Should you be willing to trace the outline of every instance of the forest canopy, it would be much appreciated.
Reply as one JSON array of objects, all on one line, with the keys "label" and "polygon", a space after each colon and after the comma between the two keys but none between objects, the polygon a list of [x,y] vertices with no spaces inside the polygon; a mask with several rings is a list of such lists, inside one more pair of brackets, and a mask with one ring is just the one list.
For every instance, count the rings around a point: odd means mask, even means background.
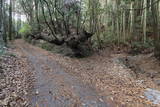
[{"label": "forest canopy", "polygon": [[159,40],[160,32],[160,0],[13,0],[1,0],[0,11],[0,25],[1,31],[0,35],[6,44],[8,40],[12,40],[16,38],[23,37],[30,40],[43,40],[56,45],[67,45],[67,47],[71,48],[75,54],[80,55],[84,54],[84,51],[89,48],[93,48],[100,49],[110,44],[120,46],[122,45],[130,47],[135,51],[140,51],[146,48],[154,48],[155,56],[160,56],[160,44]]}]

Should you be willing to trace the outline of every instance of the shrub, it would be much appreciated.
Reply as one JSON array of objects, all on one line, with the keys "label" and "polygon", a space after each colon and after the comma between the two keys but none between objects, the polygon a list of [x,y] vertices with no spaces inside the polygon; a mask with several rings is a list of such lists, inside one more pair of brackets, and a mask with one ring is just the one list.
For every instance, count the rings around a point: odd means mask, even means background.
[{"label": "shrub", "polygon": [[130,53],[134,55],[141,54],[139,53],[149,52],[153,49],[154,45],[153,44],[153,40],[147,40],[146,43],[140,42],[132,42],[131,45],[131,49],[132,49]]},{"label": "shrub", "polygon": [[157,57],[160,61],[160,42],[156,41],[158,42],[155,42],[155,52],[154,50],[155,57]]},{"label": "shrub", "polygon": [[25,37],[29,34],[31,33],[32,27],[28,24],[24,24],[22,28],[19,30],[19,34],[23,36],[24,37]]},{"label": "shrub", "polygon": [[41,44],[41,48],[42,48],[48,51],[52,51],[53,49],[53,45],[49,43],[45,42],[47,43],[43,43]]}]

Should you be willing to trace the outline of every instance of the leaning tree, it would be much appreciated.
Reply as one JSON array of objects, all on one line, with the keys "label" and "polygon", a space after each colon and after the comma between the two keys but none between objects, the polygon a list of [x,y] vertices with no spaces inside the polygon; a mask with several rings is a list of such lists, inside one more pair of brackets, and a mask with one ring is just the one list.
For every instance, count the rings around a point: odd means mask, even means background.
[{"label": "leaning tree", "polygon": [[[82,17],[83,11],[82,6],[83,8],[83,4],[82,0],[35,0],[28,3],[30,1],[26,0],[21,0],[21,3],[25,13],[26,13],[29,18],[29,21],[31,21],[31,23],[36,22],[38,26],[38,29],[28,36],[30,36],[35,39],[42,39],[50,43],[56,44],[57,45],[61,45],[65,44],[74,51],[76,55],[82,55],[85,51],[85,47],[88,46],[83,44],[87,43],[88,39],[92,37],[93,33],[94,32],[87,32],[87,31],[84,26],[84,25],[86,18]],[[45,23],[46,26],[47,24],[47,29],[41,28],[40,29],[41,26],[40,25]],[[43,29],[43,32],[42,32],[38,30]],[[30,6],[30,5],[34,5],[35,6]],[[35,7],[34,9],[31,7]],[[47,31],[49,28],[49,32]],[[43,20],[39,20],[42,19],[43,17]],[[34,14],[35,12],[35,16]]]}]

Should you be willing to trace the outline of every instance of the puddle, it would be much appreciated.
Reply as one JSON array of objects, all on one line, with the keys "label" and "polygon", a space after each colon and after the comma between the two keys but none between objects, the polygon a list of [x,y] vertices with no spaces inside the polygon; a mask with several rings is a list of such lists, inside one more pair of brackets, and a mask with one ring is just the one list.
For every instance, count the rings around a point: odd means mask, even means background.
[{"label": "puddle", "polygon": [[160,91],[148,88],[148,89],[145,90],[144,94],[146,98],[154,104],[160,104]]}]

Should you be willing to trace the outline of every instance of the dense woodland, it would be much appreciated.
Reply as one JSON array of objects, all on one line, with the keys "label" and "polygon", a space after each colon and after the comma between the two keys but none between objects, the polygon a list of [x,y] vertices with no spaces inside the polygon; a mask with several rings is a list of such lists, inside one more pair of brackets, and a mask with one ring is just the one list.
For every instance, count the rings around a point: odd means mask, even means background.
[{"label": "dense woodland", "polygon": [[[0,11],[1,16],[0,17],[1,39],[5,44],[8,42],[17,38],[23,37],[29,40],[37,40],[41,39],[46,41],[52,44],[59,45],[66,44],[70,48],[78,55],[82,55],[84,50],[86,50],[89,48],[95,48],[100,49],[106,46],[106,45],[127,46],[132,48],[136,51],[140,51],[146,48],[153,48],[154,46],[155,55],[159,57],[160,45],[159,41],[160,31],[160,23],[160,0],[11,0],[9,1],[5,0],[1,0]],[[27,20],[23,21],[22,15],[26,16]]]},{"label": "dense woodland", "polygon": [[160,107],[160,0],[0,0],[0,107]]}]

